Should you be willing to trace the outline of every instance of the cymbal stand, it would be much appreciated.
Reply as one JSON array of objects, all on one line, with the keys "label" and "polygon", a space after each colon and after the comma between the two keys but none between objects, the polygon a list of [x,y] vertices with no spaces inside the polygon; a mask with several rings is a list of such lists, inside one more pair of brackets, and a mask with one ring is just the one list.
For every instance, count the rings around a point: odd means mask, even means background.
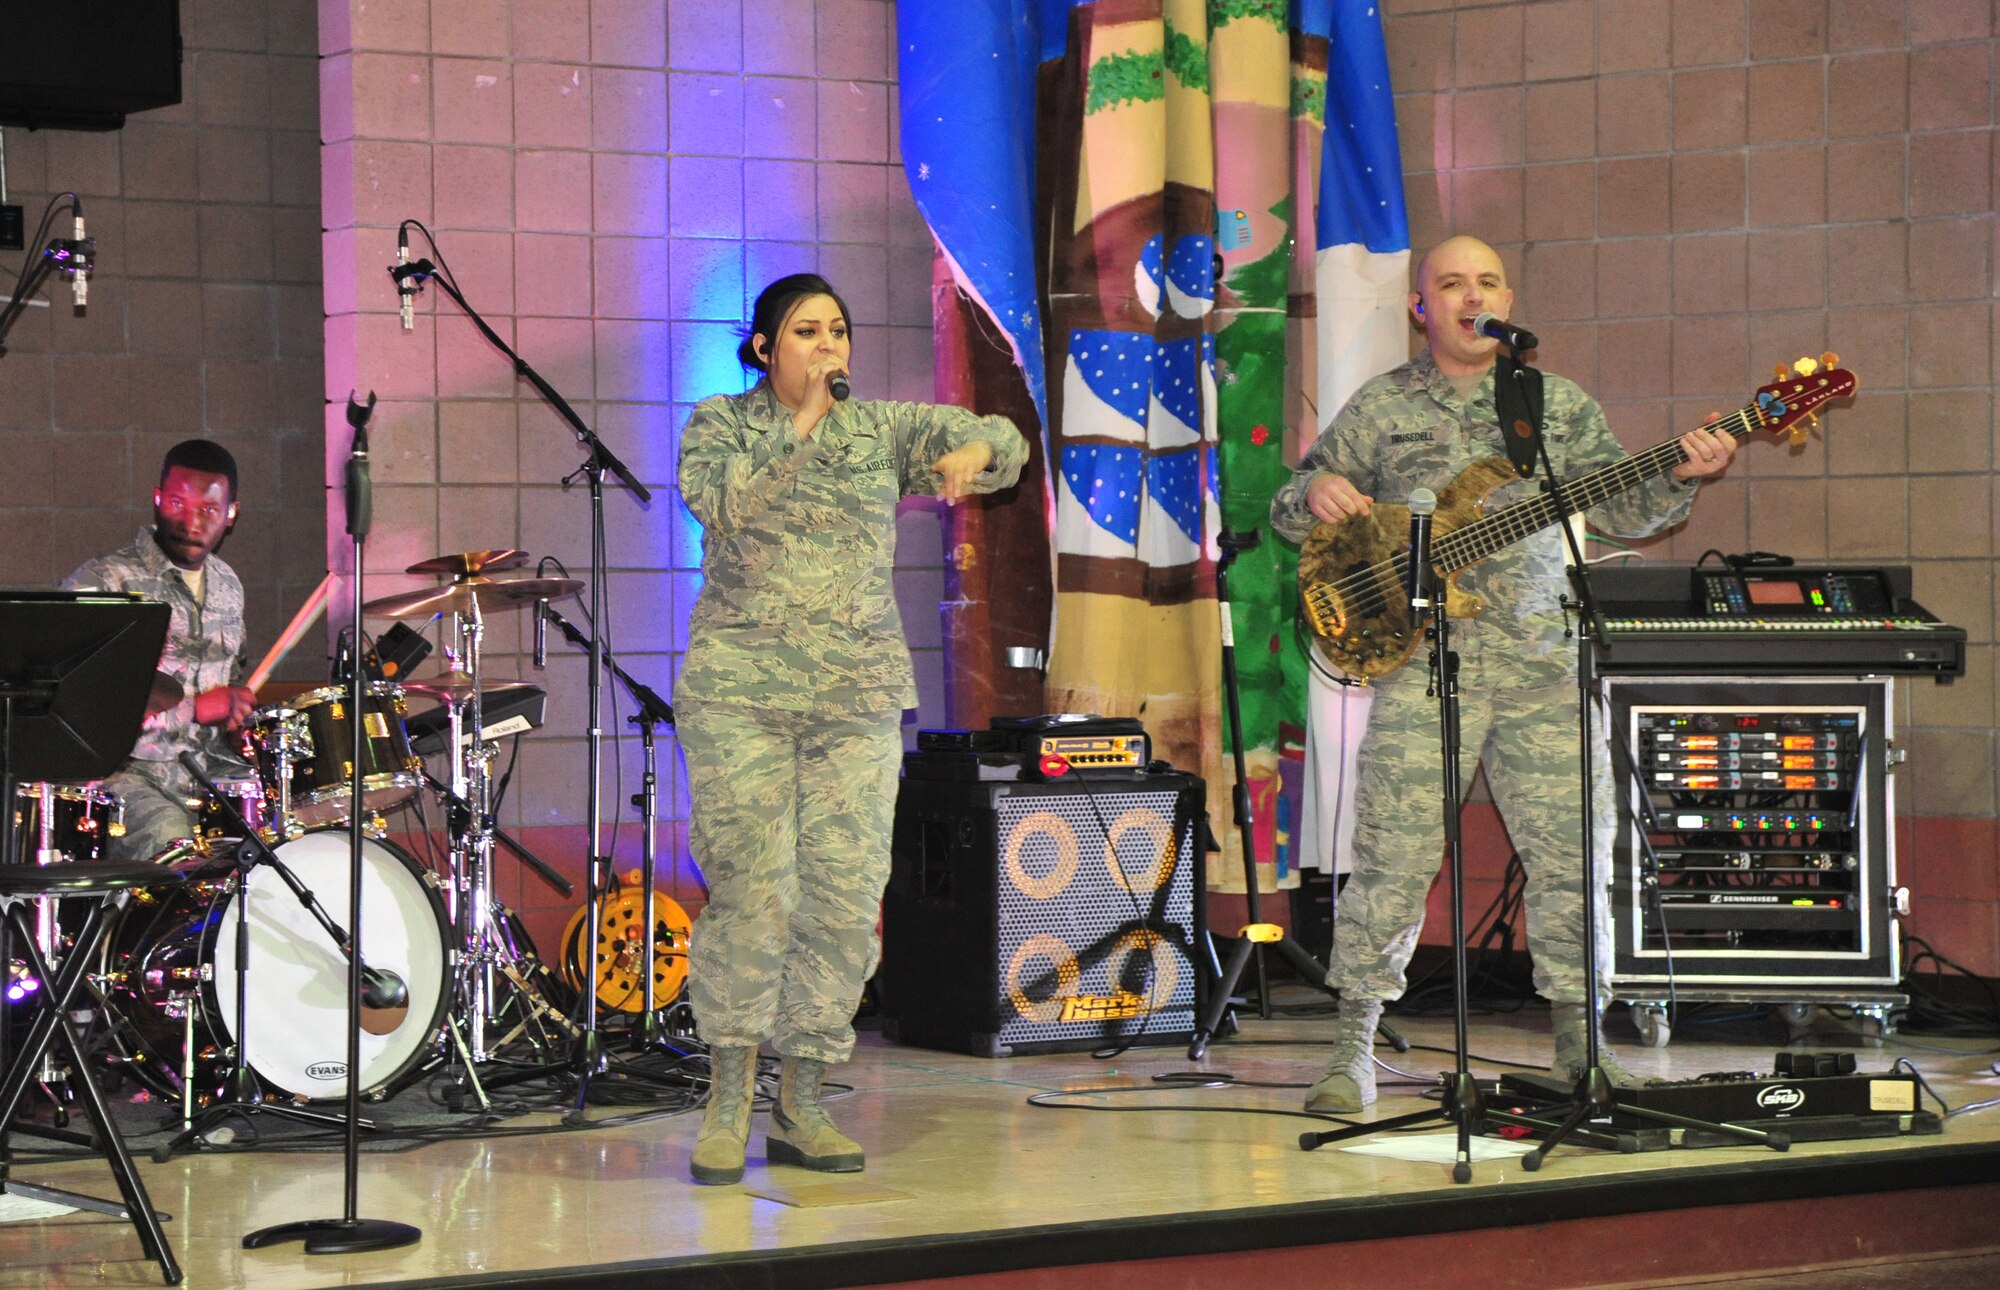
[{"label": "cymbal stand", "polygon": [[487,1062],[493,1055],[488,1045],[488,1026],[494,1017],[494,959],[491,932],[492,888],[492,840],[490,832],[490,753],[483,739],[483,613],[476,597],[469,599],[466,610],[454,615],[454,632],[461,644],[461,662],[473,682],[464,706],[451,704],[453,792],[465,806],[463,826],[454,840],[457,904],[455,911],[460,947],[458,974],[466,1004],[469,1057],[473,1063]]}]

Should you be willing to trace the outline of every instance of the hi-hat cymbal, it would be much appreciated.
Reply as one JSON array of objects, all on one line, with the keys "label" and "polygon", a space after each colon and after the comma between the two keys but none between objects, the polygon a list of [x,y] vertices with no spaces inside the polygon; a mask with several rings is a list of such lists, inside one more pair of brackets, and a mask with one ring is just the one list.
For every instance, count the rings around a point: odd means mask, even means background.
[{"label": "hi-hat cymbal", "polygon": [[582,588],[582,581],[573,579],[543,578],[496,580],[474,577],[445,586],[401,593],[365,602],[362,608],[365,615],[383,618],[427,618],[440,613],[465,613],[476,603],[482,612],[520,608],[535,600],[568,597]]},{"label": "hi-hat cymbal", "polygon": [[[470,697],[475,687],[469,674],[458,669],[436,675],[402,683],[404,690],[431,696],[449,702],[458,702]],[[482,695],[489,697],[529,687],[529,683],[513,679],[485,678],[482,685],[477,687]]]},{"label": "hi-hat cymbal", "polygon": [[149,717],[176,707],[185,696],[185,689],[178,679],[163,672],[155,672],[146,705],[145,715]]},{"label": "hi-hat cymbal", "polygon": [[487,570],[510,569],[524,565],[528,558],[525,552],[512,549],[493,549],[444,555],[421,561],[408,567],[406,572],[412,574],[443,574],[458,578],[478,575]]}]

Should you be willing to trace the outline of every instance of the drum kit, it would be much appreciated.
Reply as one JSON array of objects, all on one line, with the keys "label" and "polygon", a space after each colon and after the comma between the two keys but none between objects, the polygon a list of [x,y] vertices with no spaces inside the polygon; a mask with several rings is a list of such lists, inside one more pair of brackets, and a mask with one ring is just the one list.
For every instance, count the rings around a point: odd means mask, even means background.
[{"label": "drum kit", "polygon": [[[363,812],[362,922],[367,966],[401,982],[396,998],[363,1007],[359,1086],[364,1096],[384,1097],[432,1066],[462,1070],[484,1102],[474,1068],[531,1045],[533,1061],[549,1061],[580,1029],[562,1010],[561,987],[495,891],[496,842],[503,842],[562,889],[568,886],[494,825],[496,745],[484,717],[488,697],[527,686],[484,676],[481,651],[489,615],[530,608],[539,616],[583,585],[567,577],[491,577],[527,562],[519,550],[487,550],[444,556],[411,566],[409,573],[442,575],[442,585],[372,600],[361,606],[365,617],[440,624],[445,671],[435,677],[369,683],[360,713],[352,712],[346,686],[316,688],[254,711],[239,740],[252,774],[211,781],[213,793],[188,803],[195,830],[154,859],[187,871],[188,881],[138,893],[104,943],[90,980],[103,1016],[107,1063],[128,1067],[152,1092],[181,1101],[183,1123],[220,1094],[233,1063],[270,1093],[302,1103],[337,1099],[346,1093],[346,959],[297,888],[309,888],[336,924],[346,922],[351,816]],[[119,798],[99,784],[32,783],[18,787],[18,864],[98,860],[123,830]],[[624,1009],[645,958],[638,905],[623,896],[605,909],[595,965],[567,953],[561,977],[574,987],[617,991]],[[687,914],[664,894],[654,893],[651,937],[659,1008],[670,1006],[686,974]],[[448,846],[428,865],[391,839],[385,816],[435,799],[448,823]],[[441,706],[449,771],[434,778],[413,750],[407,722],[413,702]],[[63,934],[52,913],[38,923],[43,951],[60,957]],[[361,802],[352,801],[350,757],[358,722],[363,750]],[[177,704],[180,687],[163,675],[151,705]],[[240,859],[238,851],[268,853],[269,864]],[[13,972],[10,991],[35,988]],[[573,919],[565,939],[581,940]],[[263,846],[243,845],[248,830]]]}]

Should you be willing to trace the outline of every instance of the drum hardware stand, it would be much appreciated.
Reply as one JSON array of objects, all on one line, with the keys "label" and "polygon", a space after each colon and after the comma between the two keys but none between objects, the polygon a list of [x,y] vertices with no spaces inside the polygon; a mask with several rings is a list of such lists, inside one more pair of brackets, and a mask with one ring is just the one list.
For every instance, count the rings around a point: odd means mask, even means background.
[{"label": "drum hardware stand", "polygon": [[479,1078],[463,1034],[456,1019],[447,1010],[446,1023],[450,1040],[458,1055],[458,1060],[447,1068],[450,1081],[445,1095],[447,1103],[455,1110],[463,1103],[459,1072],[463,1071],[463,1085],[471,1088],[479,1103],[482,1114],[490,1112],[492,1104]]},{"label": "drum hardware stand", "polygon": [[[362,952],[365,739],[367,734],[363,698],[368,682],[359,660],[362,637],[364,552],[372,517],[372,484],[369,471],[366,426],[377,400],[373,390],[365,407],[349,397],[346,417],[354,432],[345,481],[347,531],[351,538],[353,588],[351,614],[357,660],[349,675],[349,701],[353,715],[349,773],[350,911],[354,939],[337,938],[347,952],[346,1128],[343,1157],[344,1206],[342,1218],[293,1222],[253,1231],[241,1238],[244,1249],[300,1238],[307,1253],[355,1253],[400,1247],[419,1241],[421,1229],[401,1222],[357,1218],[361,1064],[360,1041],[365,967]],[[397,981],[397,987],[407,999],[407,987]]]},{"label": "drum hardware stand", "polygon": [[241,830],[242,837],[231,860],[236,876],[235,922],[236,944],[232,971],[235,975],[234,1042],[222,1099],[192,1115],[194,1006],[192,996],[184,999],[183,1128],[172,1140],[153,1149],[153,1161],[163,1164],[179,1151],[207,1143],[209,1134],[231,1115],[254,1119],[261,1112],[308,1124],[336,1127],[346,1124],[343,1116],[266,1101],[248,1057],[248,976],[250,968],[250,874],[257,864],[269,864],[345,954],[350,945],[347,934],[326,914],[311,891],[283,864],[254,827],[241,814],[234,801],[219,792],[192,753],[182,753],[181,764]]},{"label": "drum hardware stand", "polygon": [[[483,613],[477,595],[468,597],[465,609],[454,613],[454,644],[446,656],[465,668],[471,684],[462,704],[456,696],[447,695],[447,734],[454,752],[449,785],[424,775],[443,798],[450,824],[453,877],[446,891],[457,939],[453,979],[458,997],[465,1001],[469,1063],[478,1064],[492,1060],[502,1043],[489,1042],[489,1027],[501,1014],[496,968],[521,993],[526,976],[505,970],[521,957],[511,938],[497,922],[493,882],[494,844],[499,840],[565,896],[574,889],[569,883],[496,826],[492,815],[491,764],[495,748],[483,740]],[[522,1000],[527,1016],[536,1016],[535,1000]]]},{"label": "drum hardware stand", "polygon": [[449,733],[458,756],[453,759],[451,789],[462,809],[453,814],[464,826],[456,834],[454,854],[462,860],[455,876],[453,913],[460,934],[456,978],[467,1001],[470,1059],[475,1063],[489,1061],[493,1055],[486,1042],[486,1026],[495,1014],[494,987],[497,933],[492,924],[493,908],[490,788],[492,748],[484,741],[482,649],[484,630],[483,614],[476,596],[469,598],[465,611],[453,616],[472,687],[463,714],[469,718],[469,731],[460,729],[460,707],[451,706]]},{"label": "drum hardware stand", "polygon": [[[573,885],[488,819],[483,857],[473,852],[467,832],[472,808],[453,788],[425,772],[424,778],[446,807],[454,872],[465,876],[445,884],[452,924],[460,939],[453,952],[455,992],[463,1000],[473,995],[465,984],[467,967],[485,967],[497,971],[507,984],[492,983],[465,1013],[473,1038],[469,1043],[461,1030],[459,1040],[470,1063],[485,1063],[524,1034],[529,1023],[549,1015],[557,1018],[575,1034],[566,1017],[553,1007],[522,965],[532,960],[496,915],[501,906],[490,898],[490,877],[483,883],[474,875],[481,870],[490,875],[493,843],[497,841],[565,897],[573,892]],[[493,1039],[489,1027],[508,1011],[498,1001],[510,988],[521,1011],[521,1020],[507,1033]],[[529,1043],[545,1051],[547,1039],[529,1038]]]},{"label": "drum hardware stand", "polygon": [[[511,361],[518,377],[529,382],[571,428],[587,454],[582,464],[560,481],[567,486],[580,475],[587,481],[591,508],[590,661],[588,672],[588,722],[586,923],[594,929],[600,923],[602,898],[611,862],[603,848],[602,789],[602,670],[606,652],[603,629],[608,578],[603,486],[606,471],[615,475],[643,507],[651,502],[652,493],[586,424],[557,390],[503,340],[466,301],[449,269],[421,259],[388,269],[400,288],[433,280],[472,321],[484,337]],[[598,1033],[597,1001],[594,989],[584,990],[582,1028],[572,1048],[568,1066],[579,1082],[576,1101],[565,1122],[582,1125],[591,1080],[607,1066]],[[416,226],[437,251],[435,240],[419,221],[405,220],[399,227],[399,240],[406,247],[408,229]]]}]

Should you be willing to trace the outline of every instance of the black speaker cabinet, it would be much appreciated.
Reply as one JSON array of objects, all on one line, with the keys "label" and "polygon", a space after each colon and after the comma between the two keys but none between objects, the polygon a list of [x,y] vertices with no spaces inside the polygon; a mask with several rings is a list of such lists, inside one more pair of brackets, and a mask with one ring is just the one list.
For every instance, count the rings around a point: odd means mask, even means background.
[{"label": "black speaker cabinet", "polygon": [[985,1056],[1092,1049],[1113,1044],[1179,1044],[1191,1037],[1198,997],[1195,904],[1202,880],[1198,824],[1204,813],[1204,787],[1197,776],[1171,772],[1122,777],[1065,778],[1046,782],[948,782],[905,775],[897,804],[891,878],[883,904],[884,956],[877,983],[889,1035],[900,1042]]},{"label": "black speaker cabinet", "polygon": [[174,105],[182,101],[179,0],[64,0],[60,3],[11,3],[0,6],[0,126],[23,126],[32,129],[113,130],[121,128],[128,113]]}]

